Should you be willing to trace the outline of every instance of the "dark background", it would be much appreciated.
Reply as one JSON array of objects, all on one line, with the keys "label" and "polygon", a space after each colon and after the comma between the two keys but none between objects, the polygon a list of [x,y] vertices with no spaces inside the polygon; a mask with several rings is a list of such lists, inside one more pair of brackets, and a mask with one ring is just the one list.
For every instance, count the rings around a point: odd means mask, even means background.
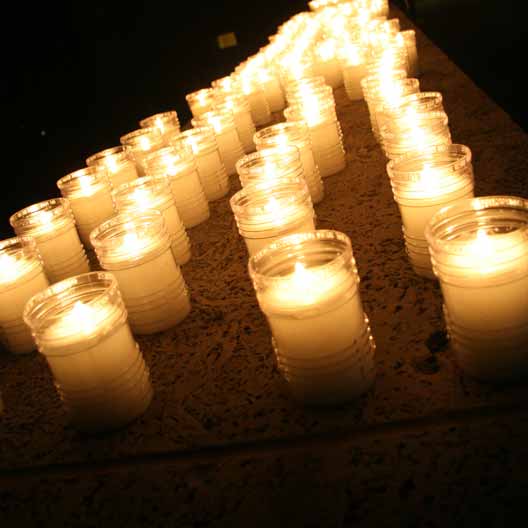
[{"label": "dark background", "polygon": [[[26,205],[57,195],[56,180],[67,173],[83,166],[87,155],[118,144],[121,135],[138,127],[139,119],[163,110],[176,109],[183,123],[191,117],[183,96],[193,90],[208,86],[212,80],[229,73],[238,63],[257,51],[287,18],[307,8],[307,2],[267,0],[263,2],[231,0],[223,2],[201,2],[191,11],[192,3],[133,0],[125,2],[109,2],[98,5],[88,2],[17,3],[3,8],[1,43],[3,51],[1,86],[4,111],[2,201],[0,208],[0,236],[11,236],[8,216]],[[416,0],[416,22],[435,42],[526,129],[527,117],[524,101],[525,25],[520,3],[513,0]],[[221,50],[216,45],[217,34],[235,31],[239,43],[238,47]]]}]

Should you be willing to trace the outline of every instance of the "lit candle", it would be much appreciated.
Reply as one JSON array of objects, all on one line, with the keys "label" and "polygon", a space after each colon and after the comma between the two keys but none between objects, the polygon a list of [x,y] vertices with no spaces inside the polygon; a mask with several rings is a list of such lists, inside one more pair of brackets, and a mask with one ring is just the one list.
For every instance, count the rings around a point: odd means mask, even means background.
[{"label": "lit candle", "polygon": [[249,269],[261,308],[268,320],[272,334],[279,369],[288,381],[295,396],[302,401],[313,404],[336,403],[356,398],[367,390],[372,385],[375,376],[374,345],[363,309],[358,287],[359,279],[349,239],[343,233],[322,230],[288,236],[280,239],[252,257],[249,263]]},{"label": "lit candle", "polygon": [[215,111],[203,114],[199,120],[194,118],[191,120],[193,127],[210,127],[214,130],[220,154],[228,175],[236,174],[236,169],[235,167],[236,161],[244,155],[244,151],[237,130],[232,113],[227,111],[221,112]]},{"label": "lit candle", "polygon": [[222,97],[217,100],[216,109],[220,112],[225,112],[232,113],[237,131],[245,153],[253,152],[256,149],[253,141],[253,136],[256,130],[251,114],[249,104],[246,98],[241,95],[230,94]]},{"label": "lit candle", "polygon": [[183,320],[191,310],[189,296],[184,279],[171,251],[171,242],[161,212],[154,211],[128,212],[119,215],[102,224],[92,233],[91,238],[101,267],[113,273],[116,278],[128,312],[129,320],[133,333],[149,334],[165,330],[174,326]]},{"label": "lit candle", "polygon": [[100,430],[116,428],[124,425],[143,413],[150,403],[152,395],[148,372],[129,327],[125,308],[120,295],[115,277],[106,272],[94,272],[77,276],[58,283],[32,297],[24,309],[24,319],[32,331],[40,352],[45,356],[62,399],[69,410],[72,422],[81,430]]},{"label": "lit candle", "polygon": [[19,237],[5,240],[0,242],[0,336],[7,350],[17,354],[30,352],[36,348],[31,332],[24,323],[22,316],[25,304],[33,295],[47,288],[49,284],[46,278],[35,241],[31,238]]},{"label": "lit candle", "polygon": [[81,241],[87,248],[91,247],[89,236],[91,231],[101,223],[111,217],[115,213],[111,193],[111,189],[106,170],[97,166],[92,166],[72,172],[57,181],[57,185],[63,197],[68,199],[74,217]]},{"label": "lit candle", "polygon": [[75,226],[74,218],[67,200],[63,198],[55,198],[32,205],[17,212],[10,217],[10,223],[18,236],[29,236],[35,240],[42,259],[46,275],[51,283],[82,273],[90,271],[88,261]]},{"label": "lit candle", "polygon": [[343,74],[337,57],[336,42],[334,39],[325,39],[315,45],[314,61],[315,71],[315,75],[322,75],[325,79],[326,83],[334,89],[343,84]]},{"label": "lit candle", "polygon": [[139,124],[143,128],[153,127],[158,129],[164,139],[166,140],[173,135],[180,131],[180,123],[176,111],[172,110],[171,111],[161,112],[141,120]]},{"label": "lit candle", "polygon": [[266,127],[255,134],[255,142],[256,146],[259,151],[265,148],[275,147],[288,152],[288,145],[294,145],[299,151],[300,159],[303,170],[303,174],[311,194],[312,201],[315,205],[324,199],[324,188],[319,169],[315,161],[310,135],[308,128],[303,122],[287,122]]},{"label": "lit candle", "polygon": [[210,127],[201,127],[187,130],[171,139],[171,144],[179,150],[184,145],[191,148],[193,153],[201,184],[206,197],[209,201],[213,201],[223,197],[229,192],[229,181],[226,170],[220,155],[214,132]]},{"label": "lit candle", "polygon": [[108,178],[113,189],[120,185],[136,179],[138,175],[135,163],[128,155],[122,146],[118,146],[103,150],[93,155],[86,159],[87,166],[98,166],[106,169]]},{"label": "lit candle", "polygon": [[200,180],[192,149],[186,145],[181,145],[178,149],[173,146],[162,148],[148,156],[145,161],[148,175],[157,178],[166,178],[169,183],[179,215],[185,227],[190,228],[200,224],[208,219],[210,215],[209,205]]},{"label": "lit candle", "polygon": [[398,204],[402,219],[404,236],[408,254],[414,269],[420,275],[434,279],[427,242],[425,238],[425,228],[432,217],[439,209],[462,199],[473,197],[474,184],[470,149],[463,145],[443,145],[430,148],[418,153],[410,153],[388,163],[387,170],[390,177],[395,200]]},{"label": "lit candle", "polygon": [[340,60],[343,76],[343,81],[348,98],[353,101],[364,99],[361,81],[366,75],[365,59],[358,46],[359,45],[349,45],[340,50]]},{"label": "lit candle", "polygon": [[446,321],[457,360],[463,369],[473,376],[492,381],[510,379],[528,373],[528,358],[526,351],[528,344],[528,201],[521,198],[505,196],[491,196],[466,200],[442,209],[434,215],[426,229],[426,236],[429,244],[434,271],[440,281],[445,305]]},{"label": "lit candle", "polygon": [[407,53],[409,65],[409,76],[414,77],[420,76],[420,69],[418,59],[417,47],[416,42],[416,35],[415,30],[410,29],[410,30],[401,31],[400,34],[403,38],[403,39]]},{"label": "lit candle", "polygon": [[213,110],[215,103],[214,90],[210,88],[204,88],[191,93],[186,95],[185,97],[194,118],[199,118],[205,113]]},{"label": "lit candle", "polygon": [[311,231],[315,229],[314,211],[309,192],[304,180],[297,178],[284,178],[267,182],[258,182],[249,184],[231,197],[230,202],[238,227],[239,232],[244,239],[250,256],[278,238],[293,233]]},{"label": "lit candle", "polygon": [[145,165],[145,159],[148,154],[164,146],[166,141],[157,127],[147,127],[133,131],[120,137],[120,141],[126,151],[136,164],[137,170],[139,176],[144,176],[146,168]]},{"label": "lit candle", "polygon": [[124,185],[113,192],[113,196],[117,212],[134,211],[141,211],[153,209],[159,210],[163,216],[166,227],[172,242],[172,249],[176,262],[180,265],[187,263],[191,257],[190,242],[176,206],[175,201],[168,182],[166,178],[159,178],[145,177]]}]

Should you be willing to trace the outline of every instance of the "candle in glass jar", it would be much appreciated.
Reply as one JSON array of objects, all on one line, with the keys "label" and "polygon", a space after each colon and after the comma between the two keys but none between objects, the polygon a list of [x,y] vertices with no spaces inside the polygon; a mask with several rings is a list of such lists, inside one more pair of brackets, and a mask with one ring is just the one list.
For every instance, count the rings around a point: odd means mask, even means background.
[{"label": "candle in glass jar", "polygon": [[268,182],[255,182],[249,184],[231,197],[230,202],[238,227],[239,232],[244,239],[250,256],[278,238],[293,233],[315,230],[315,216],[308,188],[304,180],[299,178],[284,178]]},{"label": "candle in glass jar", "polygon": [[314,404],[335,403],[355,398],[367,390],[372,384],[375,376],[374,345],[362,306],[358,285],[359,281],[349,239],[341,232],[320,230],[283,237],[250,258],[249,267],[259,304],[269,322],[279,369],[288,381],[295,396],[305,402]]},{"label": "candle in glass jar", "polygon": [[116,188],[120,185],[136,179],[138,176],[136,165],[129,157],[122,146],[118,146],[103,150],[87,158],[85,163],[89,166],[99,166],[105,169],[112,188]]},{"label": "candle in glass jar", "polygon": [[190,311],[190,302],[187,288],[179,267],[175,261],[171,248],[171,242],[162,215],[159,211],[125,212],[100,225],[91,236],[101,268],[112,272],[116,278],[127,309],[131,327],[134,333],[149,334],[165,330],[174,326],[183,320]]},{"label": "candle in glass jar", "polygon": [[201,117],[205,113],[211,111],[215,105],[215,101],[214,90],[210,88],[204,88],[188,94],[185,97],[191,111],[193,117],[197,118]]},{"label": "candle in glass jar", "polygon": [[131,132],[120,137],[120,141],[126,151],[136,164],[137,171],[139,176],[143,176],[146,174],[145,159],[148,154],[164,146],[166,141],[157,127],[146,127]]},{"label": "candle in glass jar", "polygon": [[89,265],[86,255],[75,226],[75,221],[68,201],[63,198],[55,198],[32,205],[17,212],[10,217],[10,223],[18,236],[28,236],[34,238],[43,262],[45,273],[51,283],[79,274],[89,272]]},{"label": "candle in glass jar", "polygon": [[86,247],[91,247],[89,237],[90,233],[94,228],[114,214],[114,209],[110,183],[108,179],[106,170],[96,166],[92,166],[70,173],[57,181],[57,185],[63,197],[68,199],[81,240]]},{"label": "candle in glass jar", "polygon": [[31,329],[40,352],[45,356],[62,399],[69,410],[72,422],[82,430],[103,430],[121,427],[143,413],[150,403],[152,395],[148,372],[127,322],[127,314],[121,298],[115,277],[106,272],[94,272],[77,276],[58,283],[32,297],[24,309],[24,320]]},{"label": "candle in glass jar", "polygon": [[143,128],[153,127],[158,129],[164,139],[166,140],[173,135],[180,132],[180,123],[176,111],[172,110],[171,111],[161,112],[141,120],[139,124]]},{"label": "candle in glass jar", "polygon": [[491,381],[510,379],[528,373],[528,358],[525,353],[528,343],[528,202],[522,198],[510,196],[488,196],[461,201],[454,205],[442,209],[434,215],[426,229],[433,267],[442,287],[447,325],[458,362],[472,376]]},{"label": "candle in glass jar", "polygon": [[23,321],[23,312],[26,302],[35,294],[47,288],[49,283],[45,274],[35,241],[31,238],[21,237],[15,237],[0,242],[0,336],[7,350],[13,353],[27,353],[34,350],[36,346],[30,331]]}]

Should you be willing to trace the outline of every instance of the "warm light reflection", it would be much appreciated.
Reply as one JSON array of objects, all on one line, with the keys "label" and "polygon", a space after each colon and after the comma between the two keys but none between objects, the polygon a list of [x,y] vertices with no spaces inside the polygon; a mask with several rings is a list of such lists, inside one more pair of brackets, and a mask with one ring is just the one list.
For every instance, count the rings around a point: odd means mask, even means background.
[{"label": "warm light reflection", "polygon": [[22,262],[10,255],[5,253],[0,254],[0,282],[11,282],[17,279],[23,272],[24,267]]}]

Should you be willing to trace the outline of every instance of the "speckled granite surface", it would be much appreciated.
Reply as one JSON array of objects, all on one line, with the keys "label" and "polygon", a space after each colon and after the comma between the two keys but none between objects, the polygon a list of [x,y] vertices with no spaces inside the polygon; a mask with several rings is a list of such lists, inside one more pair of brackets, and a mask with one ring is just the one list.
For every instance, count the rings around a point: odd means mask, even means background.
[{"label": "speckled granite surface", "polygon": [[[154,525],[168,519],[183,525],[235,525],[229,519],[260,526],[269,525],[276,513],[287,512],[295,526],[340,526],[346,521],[381,527],[391,516],[421,527],[425,509],[437,512],[438,518],[448,520],[446,510],[434,498],[434,482],[443,487],[442,498],[457,508],[462,523],[465,509],[457,493],[467,494],[476,470],[486,477],[500,471],[500,449],[507,450],[514,422],[516,445],[526,458],[527,418],[520,410],[528,401],[527,385],[488,387],[461,375],[444,340],[439,286],[414,274],[405,256],[400,219],[385,170],[385,160],[370,131],[366,104],[348,101],[342,88],[335,96],[347,150],[347,169],[325,180],[326,198],[316,208],[318,227],[339,229],[351,237],[361,279],[360,290],[377,344],[378,377],[374,389],[355,404],[323,410],[304,409],[292,400],[277,370],[264,317],[260,313],[246,268],[247,256],[226,199],[213,203],[210,221],[189,231],[194,255],[183,271],[192,294],[193,312],[181,325],[169,332],[138,339],[151,372],[156,397],[144,416],[123,430],[94,437],[82,436],[70,429],[44,360],[37,355],[21,358],[0,354],[0,385],[6,410],[0,418],[0,491],[0,509],[12,523],[19,516],[28,523],[51,516],[64,524],[89,523],[89,509],[94,508],[109,523],[121,508],[130,508],[132,525]],[[512,194],[528,196],[527,161],[528,136],[419,32],[417,36],[422,70],[421,89],[442,91],[454,141],[468,145],[473,151],[477,194]],[[457,482],[457,464],[465,468],[453,493],[446,491],[452,478]],[[503,469],[519,472],[510,450]],[[35,506],[22,513],[19,507],[27,497],[35,497]],[[411,26],[397,10],[403,26]],[[55,500],[61,505],[50,513]],[[479,482],[480,489],[494,489]],[[404,507],[401,514],[390,508]]]}]

